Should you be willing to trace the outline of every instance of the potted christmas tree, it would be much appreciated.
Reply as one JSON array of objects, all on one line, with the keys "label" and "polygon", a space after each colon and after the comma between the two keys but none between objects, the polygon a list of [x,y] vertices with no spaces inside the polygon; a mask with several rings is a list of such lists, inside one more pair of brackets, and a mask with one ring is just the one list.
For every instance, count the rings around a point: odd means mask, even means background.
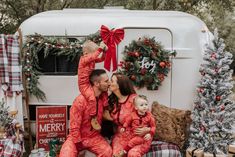
[{"label": "potted christmas tree", "polygon": [[1,101],[0,102],[0,138],[4,138],[5,136],[5,128],[12,122],[12,118],[9,113],[8,111],[8,107],[5,107],[4,104],[5,104],[3,100]]},{"label": "potted christmas tree", "polygon": [[[221,154],[222,156],[227,153],[227,147],[233,140],[233,133],[232,126],[234,125],[235,113],[235,106],[234,102],[229,99],[229,96],[232,92],[233,85],[232,76],[233,71],[230,69],[230,65],[232,62],[232,54],[224,50],[225,46],[223,39],[219,38],[218,35],[217,30],[215,30],[214,35],[214,39],[212,44],[207,46],[203,59],[203,63],[200,68],[201,79],[197,87],[197,98],[196,98],[192,115],[193,122],[190,128],[191,134],[190,143],[190,147],[195,149],[200,148],[205,152],[212,154],[217,155]],[[204,156],[208,156],[205,153]]]}]

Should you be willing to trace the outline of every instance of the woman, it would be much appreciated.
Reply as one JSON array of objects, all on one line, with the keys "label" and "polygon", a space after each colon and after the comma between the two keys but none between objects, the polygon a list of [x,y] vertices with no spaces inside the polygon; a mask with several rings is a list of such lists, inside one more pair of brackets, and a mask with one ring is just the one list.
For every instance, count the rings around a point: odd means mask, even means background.
[{"label": "woman", "polygon": [[[123,156],[119,153],[126,147],[128,142],[131,138],[129,129],[122,133],[120,133],[120,129],[121,129],[124,122],[124,118],[128,116],[130,116],[131,112],[134,110],[134,106],[133,101],[136,96],[136,93],[132,84],[128,77],[122,74],[116,73],[114,73],[111,78],[110,90],[112,91],[109,101],[111,109],[110,113],[112,118],[114,122],[117,126],[117,128],[116,132],[112,141],[113,155],[113,156],[118,157]],[[138,151],[140,148],[133,147],[127,154],[128,157],[141,157],[143,154],[142,155],[140,151]],[[136,129],[135,134],[140,136],[144,135],[150,131],[150,128],[146,127],[142,128],[140,128]]]}]

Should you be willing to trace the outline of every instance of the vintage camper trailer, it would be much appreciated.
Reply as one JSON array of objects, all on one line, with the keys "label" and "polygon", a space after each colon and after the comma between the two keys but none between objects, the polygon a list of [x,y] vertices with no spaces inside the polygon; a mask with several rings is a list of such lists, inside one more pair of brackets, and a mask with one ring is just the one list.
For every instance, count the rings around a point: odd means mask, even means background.
[{"label": "vintage camper trailer", "polygon": [[[198,18],[187,13],[172,11],[139,11],[120,9],[64,9],[44,12],[33,16],[22,23],[20,27],[24,36],[32,35],[36,33],[46,36],[57,36],[61,37],[65,36],[75,38],[83,37],[96,32],[100,29],[101,25],[104,25],[110,28],[124,28],[125,32],[124,38],[117,47],[117,52],[118,62],[122,61],[122,51],[124,50],[124,46],[128,45],[131,41],[143,36],[153,37],[163,45],[165,49],[177,51],[177,56],[171,59],[172,67],[168,75],[168,76],[158,90],[151,91],[144,88],[137,90],[137,92],[146,95],[151,102],[158,100],[157,101],[167,106],[182,109],[192,109],[193,102],[196,91],[196,85],[200,77],[199,72],[199,67],[201,62],[205,44],[210,41],[210,33],[205,24]],[[45,92],[47,99],[44,103],[33,97],[30,98],[30,105],[71,105],[73,100],[79,93],[77,85],[77,75],[75,74],[69,73],[61,75],[59,73],[52,70],[50,74],[40,76],[40,88]],[[98,64],[97,68],[103,68],[103,64]]]},{"label": "vintage camper trailer", "polygon": [[[194,99],[196,92],[196,85],[200,77],[199,68],[201,62],[205,44],[210,43],[210,33],[204,23],[196,17],[186,13],[173,11],[139,11],[120,9],[65,9],[63,10],[57,10],[40,13],[29,18],[20,25],[23,37],[37,33],[49,37],[68,37],[72,39],[77,39],[89,35],[98,31],[102,25],[112,28],[123,28],[125,31],[125,37],[117,47],[117,54],[118,62],[122,61],[124,47],[132,41],[144,36],[154,37],[159,42],[168,50],[175,50],[177,53],[176,57],[171,59],[171,69],[160,88],[152,91],[145,88],[136,90],[139,94],[143,94],[147,96],[150,102],[156,101],[169,107],[181,109],[192,109]],[[40,77],[39,81],[41,90],[46,94],[46,101],[42,102],[34,97],[30,97],[29,104],[32,108],[39,105],[71,105],[74,99],[79,93],[77,82],[77,64],[72,65],[64,64],[64,62],[47,59],[45,59],[42,64],[43,73]],[[15,100],[20,107],[22,103],[22,95],[18,95]],[[97,68],[103,68],[103,63],[97,65]],[[23,115],[21,106],[19,109],[19,115]],[[19,116],[20,122],[23,123],[23,117]],[[57,67],[62,67],[59,72]],[[0,97],[3,97],[3,93],[0,93]],[[33,113],[34,109],[29,112]],[[109,71],[109,75],[113,74]],[[34,119],[36,117],[30,117]]]}]

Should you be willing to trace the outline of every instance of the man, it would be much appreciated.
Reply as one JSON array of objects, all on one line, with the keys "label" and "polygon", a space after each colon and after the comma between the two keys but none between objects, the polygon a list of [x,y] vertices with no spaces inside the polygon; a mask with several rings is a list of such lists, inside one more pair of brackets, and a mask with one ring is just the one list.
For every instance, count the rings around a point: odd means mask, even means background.
[{"label": "man", "polygon": [[[86,149],[94,153],[98,157],[112,157],[112,149],[106,140],[102,137],[98,131],[92,128],[91,123],[91,117],[89,113],[89,105],[87,101],[83,95],[79,95],[74,101],[72,106],[70,110],[70,132],[67,139],[63,145],[60,152],[60,157],[77,157],[79,152],[80,151]],[[108,97],[107,92],[110,84],[108,76],[105,71],[106,70],[101,69],[93,70],[89,78],[92,87],[96,98],[97,104],[97,120],[101,125],[103,110],[108,104]]]}]

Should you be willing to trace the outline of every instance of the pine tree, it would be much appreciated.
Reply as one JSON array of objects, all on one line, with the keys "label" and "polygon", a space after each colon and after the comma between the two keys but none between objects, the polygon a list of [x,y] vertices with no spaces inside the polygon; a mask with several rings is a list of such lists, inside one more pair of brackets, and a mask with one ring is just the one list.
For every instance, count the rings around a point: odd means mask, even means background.
[{"label": "pine tree", "polygon": [[214,39],[211,45],[207,46],[203,59],[203,62],[199,70],[202,76],[198,86],[197,87],[197,96],[195,101],[194,108],[192,114],[192,124],[190,128],[191,135],[190,136],[190,146],[196,148],[202,148],[206,152],[217,154],[227,153],[227,149],[228,145],[234,140],[232,136],[233,132],[232,127],[234,125],[235,113],[235,107],[233,101],[229,100],[229,96],[232,92],[233,85],[232,76],[233,71],[231,70],[229,66],[232,62],[232,54],[228,52],[224,51],[225,45],[223,39],[219,38],[218,34],[216,29],[214,32]]}]

